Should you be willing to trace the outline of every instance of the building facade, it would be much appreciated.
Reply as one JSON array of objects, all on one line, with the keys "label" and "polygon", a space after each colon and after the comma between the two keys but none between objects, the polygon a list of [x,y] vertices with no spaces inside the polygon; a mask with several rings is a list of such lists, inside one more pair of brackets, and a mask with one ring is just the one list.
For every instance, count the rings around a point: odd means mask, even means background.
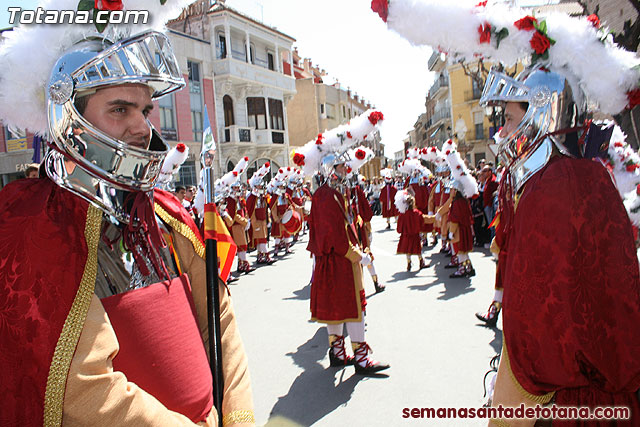
[{"label": "building facade", "polygon": [[[280,167],[289,164],[289,144],[287,114],[287,105],[295,93],[295,80],[290,68],[285,67],[285,63],[291,63],[291,47],[295,39],[273,28],[267,26],[229,7],[222,1],[213,2],[210,7],[207,0],[192,3],[176,20],[169,22],[170,28],[187,36],[207,42],[208,50],[200,52],[203,56],[191,62],[205,65],[204,69],[190,68],[191,78],[198,79],[197,72],[208,73],[210,68],[212,80],[212,103],[207,105],[217,145],[217,177],[234,168],[240,158],[247,156],[251,159],[245,176],[250,177],[257,168],[267,161],[272,164],[272,173]],[[196,97],[191,90],[188,95],[194,123],[199,120]],[[193,128],[194,136],[201,135],[202,127]]]},{"label": "building facade", "polygon": [[446,64],[446,56],[434,50],[428,61],[429,71],[436,73],[436,77],[427,95],[425,105],[426,109],[426,113],[422,122],[427,134],[426,142],[426,146],[436,146],[441,148],[444,142],[451,137],[452,128],[451,113],[450,83],[449,74]]},{"label": "building facade", "polygon": [[[292,57],[292,67],[296,81],[296,92],[287,109],[290,143],[292,147],[299,147],[316,138],[318,134],[348,122],[351,118],[359,115],[372,108],[371,104],[347,88],[342,87],[338,81],[332,84],[325,83],[326,72],[313,64],[309,58],[302,58],[295,48]],[[379,170],[385,167],[384,148],[378,131],[362,144],[374,150],[375,158],[362,167],[360,173],[368,179],[379,175]]]}]

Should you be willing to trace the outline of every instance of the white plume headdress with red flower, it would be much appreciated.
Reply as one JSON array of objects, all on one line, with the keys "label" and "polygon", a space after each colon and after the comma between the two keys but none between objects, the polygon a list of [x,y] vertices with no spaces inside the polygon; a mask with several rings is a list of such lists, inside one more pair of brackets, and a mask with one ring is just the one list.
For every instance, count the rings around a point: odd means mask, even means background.
[{"label": "white plume headdress with red flower", "polygon": [[445,153],[446,159],[454,179],[461,185],[463,194],[465,198],[470,198],[479,194],[477,182],[470,172],[457,150],[454,142],[450,140],[444,144],[448,147]]},{"label": "white plume headdress with red flower", "polygon": [[357,173],[361,167],[375,157],[374,152],[369,148],[365,146],[359,146],[359,147],[348,150],[348,156],[350,159],[347,163],[347,167],[351,169],[351,173]]},{"label": "white plume headdress with red flower", "polygon": [[406,190],[397,191],[394,199],[394,203],[396,207],[401,214],[405,213],[410,207],[410,199],[414,197]]},{"label": "white plume headdress with red flower", "polygon": [[475,0],[392,0],[372,0],[372,9],[380,14],[390,28],[415,45],[427,45],[470,61],[481,57],[510,66],[520,61],[536,62],[562,75],[570,73],[591,100],[598,103],[600,111],[609,114],[617,114],[628,106],[633,107],[640,97],[640,61],[635,54],[620,48],[614,44],[608,31],[601,27],[597,17],[572,17],[562,13],[551,13],[544,17],[532,17],[525,10],[500,3],[479,2]]},{"label": "white plume headdress with red flower", "polygon": [[253,188],[261,184],[265,176],[269,173],[270,169],[270,162],[267,162],[261,166],[252,176],[249,181],[249,185]]},{"label": "white plume headdress with red flower", "polygon": [[377,129],[384,119],[383,115],[380,111],[374,110],[369,110],[364,113],[351,119],[349,123],[341,125],[335,128],[318,135],[316,139],[310,141],[303,146],[295,150],[292,157],[293,162],[296,166],[300,167],[306,176],[311,176],[320,170],[322,159],[329,154],[343,154],[352,146],[363,141],[372,133]]},{"label": "white plume headdress with red flower", "polygon": [[[162,31],[167,21],[178,16],[183,8],[189,5],[193,0],[167,0],[164,6],[160,6],[160,0],[122,0],[122,10],[149,10],[149,19],[147,24],[109,24],[101,35],[93,24],[45,24],[23,25],[3,33],[4,39],[0,45],[0,118],[6,126],[22,129],[27,129],[36,134],[47,135],[48,125],[45,90],[47,89],[52,69],[58,59],[75,44],[84,39],[96,36],[114,42],[143,31],[152,29]],[[76,10],[79,0],[43,0],[37,5],[46,11]]]}]

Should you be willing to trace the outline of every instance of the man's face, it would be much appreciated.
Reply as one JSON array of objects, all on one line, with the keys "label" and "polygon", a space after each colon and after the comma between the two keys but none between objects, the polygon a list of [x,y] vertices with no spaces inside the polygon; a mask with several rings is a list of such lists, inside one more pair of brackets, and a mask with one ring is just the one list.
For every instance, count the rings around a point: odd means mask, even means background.
[{"label": "man's face", "polygon": [[38,170],[33,170],[28,173],[27,178],[31,179],[32,178],[37,178],[39,177],[39,173]]},{"label": "man's face", "polygon": [[181,189],[176,192],[176,197],[182,202],[184,199],[186,194],[186,190],[185,189]]},{"label": "man's face", "polygon": [[504,116],[505,122],[503,127],[499,135],[501,138],[505,138],[514,133],[517,128],[521,122],[526,112],[519,103],[515,102],[507,102],[505,108]]},{"label": "man's face", "polygon": [[189,188],[186,190],[185,197],[188,201],[192,201],[193,199],[194,194],[193,193],[193,189],[191,188]]},{"label": "man's face", "polygon": [[347,174],[347,168],[345,164],[337,164],[334,169],[336,173],[340,178],[344,178]]},{"label": "man's face", "polygon": [[122,141],[132,146],[143,149],[147,149],[151,138],[151,128],[146,119],[153,107],[149,86],[139,84],[124,84],[97,90],[95,94],[90,95],[83,116],[97,128],[111,137]]}]

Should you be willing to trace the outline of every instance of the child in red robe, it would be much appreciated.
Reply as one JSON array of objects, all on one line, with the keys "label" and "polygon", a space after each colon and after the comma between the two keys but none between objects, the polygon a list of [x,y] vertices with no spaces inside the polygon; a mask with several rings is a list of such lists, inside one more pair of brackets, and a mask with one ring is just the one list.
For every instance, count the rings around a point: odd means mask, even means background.
[{"label": "child in red robe", "polygon": [[[473,232],[473,216],[470,204],[468,199],[464,197],[462,190],[452,190],[454,193],[449,215],[448,224],[448,236],[452,244],[452,252],[457,255],[458,265],[458,269],[449,276],[452,278],[462,278],[475,276],[475,271],[468,255],[473,248],[474,235]],[[459,181],[454,181],[454,188]]]},{"label": "child in red robe", "polygon": [[397,248],[397,254],[405,254],[407,258],[407,271],[411,271],[411,255],[417,255],[419,260],[419,269],[430,267],[422,257],[422,245],[420,233],[425,223],[433,223],[435,217],[424,215],[416,208],[415,202],[415,198],[406,191],[401,191],[396,194],[395,205],[400,213],[397,224],[397,230],[400,234],[400,238]]}]

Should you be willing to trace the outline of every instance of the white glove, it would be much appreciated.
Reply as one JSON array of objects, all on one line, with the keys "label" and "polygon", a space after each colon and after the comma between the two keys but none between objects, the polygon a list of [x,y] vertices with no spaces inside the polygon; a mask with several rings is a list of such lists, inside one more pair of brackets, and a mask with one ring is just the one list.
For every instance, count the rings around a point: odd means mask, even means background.
[{"label": "white glove", "polygon": [[442,218],[440,214],[438,213],[436,213],[435,218],[438,221],[440,221]]},{"label": "white glove", "polygon": [[249,219],[246,226],[245,227],[245,231],[246,231],[250,228],[251,224],[251,223],[250,219]]},{"label": "white glove", "polygon": [[231,218],[231,217],[227,211],[224,211],[223,213],[223,217],[226,218],[232,219]]},{"label": "white glove", "polygon": [[454,238],[454,234],[453,232],[449,232],[448,235],[449,240],[452,240]]},{"label": "white glove", "polygon": [[429,216],[433,216],[433,212],[431,211],[429,211],[428,214]]},{"label": "white glove", "polygon": [[371,262],[372,260],[370,255],[365,253],[362,257],[360,261],[360,264],[363,266],[367,266],[372,263]]}]

